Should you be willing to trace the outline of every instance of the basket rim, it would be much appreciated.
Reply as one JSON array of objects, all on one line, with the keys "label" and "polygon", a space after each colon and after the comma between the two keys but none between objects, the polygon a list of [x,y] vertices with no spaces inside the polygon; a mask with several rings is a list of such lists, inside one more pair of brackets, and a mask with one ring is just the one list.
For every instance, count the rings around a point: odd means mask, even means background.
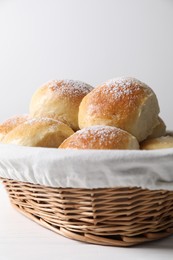
[{"label": "basket rim", "polygon": [[150,189],[158,189],[173,190],[173,148],[149,151],[135,150],[70,150],[46,148],[27,147],[12,145],[0,144],[0,176],[4,178],[10,179],[53,187],[60,187],[64,188],[68,187],[75,188],[97,188],[130,187],[138,187]]}]

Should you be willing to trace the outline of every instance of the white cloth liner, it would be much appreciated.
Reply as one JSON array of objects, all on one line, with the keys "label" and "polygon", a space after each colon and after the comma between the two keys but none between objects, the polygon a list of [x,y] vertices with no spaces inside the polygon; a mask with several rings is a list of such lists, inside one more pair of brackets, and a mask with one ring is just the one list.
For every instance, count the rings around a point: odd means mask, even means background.
[{"label": "white cloth liner", "polygon": [[24,147],[15,145],[0,144],[0,176],[6,178],[48,186],[65,188],[69,187],[76,188],[100,188],[123,187],[139,187],[153,190],[158,189],[173,190],[173,148],[168,149],[144,151],[136,150],[72,150],[45,148]]}]

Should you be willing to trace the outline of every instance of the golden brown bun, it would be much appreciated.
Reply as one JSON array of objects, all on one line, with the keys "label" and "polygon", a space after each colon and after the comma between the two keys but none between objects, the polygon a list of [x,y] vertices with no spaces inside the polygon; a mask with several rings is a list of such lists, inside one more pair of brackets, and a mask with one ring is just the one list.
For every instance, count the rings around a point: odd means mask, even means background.
[{"label": "golden brown bun", "polygon": [[159,124],[154,128],[153,129],[152,134],[147,137],[147,139],[150,139],[160,137],[165,135],[166,133],[166,126],[163,120],[159,117],[158,116]]},{"label": "golden brown bun", "polygon": [[59,120],[69,125],[72,129],[77,130],[79,129],[78,124],[78,112],[80,103],[84,96],[90,92],[93,88],[89,85],[85,83],[79,81],[69,80],[54,80],[45,84],[35,92],[31,100],[30,109],[30,113],[31,117],[47,117]]},{"label": "golden brown bun", "polygon": [[35,118],[29,120],[22,124],[18,126],[6,135],[3,140],[3,143],[10,144],[8,143],[13,144],[25,146],[44,147],[49,147],[56,148],[68,137],[74,133],[72,129],[70,127],[63,123],[59,121],[48,118]]},{"label": "golden brown bun", "polygon": [[1,142],[6,134],[7,134],[12,130],[19,125],[23,123],[30,118],[29,117],[28,115],[17,115],[15,116],[14,116],[8,119],[1,124],[0,125],[0,140]]},{"label": "golden brown bun", "polygon": [[158,149],[173,148],[173,136],[172,136],[166,135],[168,136],[164,136],[152,139],[146,140],[141,143],[141,149],[144,150],[153,150]]},{"label": "golden brown bun", "polygon": [[98,125],[100,126],[92,126],[78,131],[65,140],[60,146],[59,148],[80,149],[139,149],[139,145],[137,139],[126,131],[119,129],[115,127],[108,126],[104,126]]},{"label": "golden brown bun", "polygon": [[150,133],[151,135],[153,129],[158,123],[159,105],[156,96],[152,90],[145,84],[138,80],[134,78],[126,77],[122,77],[111,80],[97,87],[84,97],[80,105],[79,110],[79,126],[81,129],[89,126],[96,125],[106,125],[115,126],[119,128],[123,129],[127,131],[133,135],[140,141],[144,140]]}]

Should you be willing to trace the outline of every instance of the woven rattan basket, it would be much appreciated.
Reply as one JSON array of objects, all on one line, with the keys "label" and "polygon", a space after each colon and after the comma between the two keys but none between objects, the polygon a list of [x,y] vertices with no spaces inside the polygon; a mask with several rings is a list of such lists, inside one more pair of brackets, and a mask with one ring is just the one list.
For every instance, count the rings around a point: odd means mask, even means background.
[{"label": "woven rattan basket", "polygon": [[121,246],[130,246],[166,237],[173,233],[173,192],[162,190],[152,190],[137,188],[108,188],[104,189],[100,188],[96,189],[62,188],[55,188],[49,187],[6,179],[2,179],[4,185],[9,195],[12,204],[15,208],[28,217],[41,225],[66,237],[85,242],[102,245]]}]

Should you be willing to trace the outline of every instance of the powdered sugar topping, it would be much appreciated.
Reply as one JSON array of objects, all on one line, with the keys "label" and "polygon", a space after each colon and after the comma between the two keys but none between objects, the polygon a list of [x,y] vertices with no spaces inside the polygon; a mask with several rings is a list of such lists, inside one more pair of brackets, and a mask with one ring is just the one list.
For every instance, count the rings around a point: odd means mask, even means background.
[{"label": "powdered sugar topping", "polygon": [[114,97],[119,98],[120,98],[124,96],[130,96],[133,92],[142,88],[147,89],[148,89],[148,86],[140,81],[134,78],[128,77],[121,77],[113,79],[112,79],[104,83],[107,88],[103,88],[104,94],[112,94]]},{"label": "powdered sugar topping", "polygon": [[60,121],[49,118],[45,117],[40,117],[42,118],[33,118],[28,120],[24,122],[24,124],[31,125],[35,124],[36,123],[45,123],[43,122],[47,123],[45,122],[49,123],[56,122],[58,123]]},{"label": "powdered sugar topping", "polygon": [[131,77],[117,77],[119,78],[112,79],[107,81],[106,84],[108,86],[112,86],[117,85],[121,87],[125,87],[133,85],[141,86],[146,87],[146,84],[142,82],[135,78]]},{"label": "powdered sugar topping", "polygon": [[10,118],[4,121],[1,125],[8,126],[8,125],[15,126],[26,121],[29,117],[27,114],[22,114],[24,115],[17,115]]},{"label": "powdered sugar topping", "polygon": [[59,94],[61,94],[73,96],[79,96],[83,95],[83,96],[89,93],[93,88],[93,87],[85,83],[80,81],[70,80],[53,80],[48,83],[48,87],[51,91],[55,91]]},{"label": "powdered sugar topping", "polygon": [[111,144],[111,143],[116,141],[119,142],[119,137],[124,135],[124,136],[129,134],[124,131],[124,130],[111,126],[104,126],[98,125],[94,126],[91,126],[78,131],[76,133],[84,139],[88,140],[88,137],[92,135],[92,139],[91,142],[99,142],[100,145],[104,145],[107,143]]}]

